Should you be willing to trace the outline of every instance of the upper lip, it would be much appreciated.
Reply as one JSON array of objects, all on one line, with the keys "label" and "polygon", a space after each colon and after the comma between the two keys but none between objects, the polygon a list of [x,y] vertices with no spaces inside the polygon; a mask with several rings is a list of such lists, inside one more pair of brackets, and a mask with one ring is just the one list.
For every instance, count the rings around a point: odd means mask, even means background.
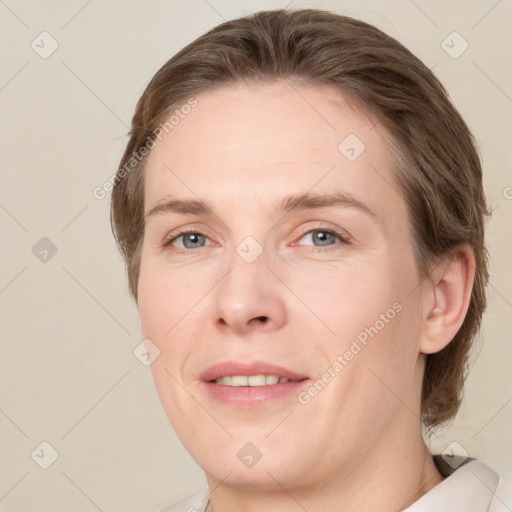
[{"label": "upper lip", "polygon": [[200,374],[200,379],[205,382],[212,381],[225,376],[242,376],[265,375],[274,375],[287,378],[291,380],[302,380],[308,378],[307,376],[293,371],[284,367],[260,361],[246,362],[245,363],[229,361],[223,361],[210,366]]}]

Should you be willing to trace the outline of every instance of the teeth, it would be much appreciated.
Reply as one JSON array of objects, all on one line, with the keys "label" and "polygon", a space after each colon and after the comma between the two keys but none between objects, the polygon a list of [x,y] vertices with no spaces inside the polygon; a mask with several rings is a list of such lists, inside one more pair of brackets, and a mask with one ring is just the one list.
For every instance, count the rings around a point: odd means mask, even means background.
[{"label": "teeth", "polygon": [[248,384],[248,377],[244,376],[232,376],[231,381],[231,386],[247,386]]},{"label": "teeth", "polygon": [[265,375],[257,375],[255,376],[249,376],[248,379],[248,385],[251,386],[263,386],[266,384],[266,380]]},{"label": "teeth", "polygon": [[280,377],[276,375],[267,375],[259,374],[261,375],[245,376],[225,376],[217,379],[214,381],[218,384],[237,387],[240,386],[247,386],[256,387],[268,385],[273,385],[279,383],[285,383],[290,382],[290,379],[284,377]]}]

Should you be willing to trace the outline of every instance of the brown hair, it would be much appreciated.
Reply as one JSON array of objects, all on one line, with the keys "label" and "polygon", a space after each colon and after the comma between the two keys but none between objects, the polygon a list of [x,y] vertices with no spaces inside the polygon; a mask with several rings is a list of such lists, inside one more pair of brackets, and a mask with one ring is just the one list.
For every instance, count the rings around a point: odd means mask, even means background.
[{"label": "brown hair", "polygon": [[270,82],[281,79],[310,84],[330,84],[374,113],[392,136],[391,145],[398,162],[397,177],[410,212],[418,264],[422,278],[426,278],[437,261],[462,244],[470,244],[476,259],[476,273],[468,312],[460,329],[452,341],[442,351],[427,356],[422,392],[422,422],[431,429],[453,418],[460,405],[472,342],[479,329],[486,302],[485,287],[488,281],[487,252],[484,243],[484,222],[488,212],[483,191],[481,164],[474,140],[466,124],[450,101],[444,87],[424,64],[402,45],[376,28],[358,20],[324,11],[306,9],[265,11],[221,24],[183,48],[162,67],[152,79],[137,104],[127,146],[116,177],[112,194],[111,219],[115,238],[127,264],[130,292],[136,301],[141,249],[144,232],[144,164],[147,158],[143,150],[153,143],[159,126],[172,110],[184,104],[194,95],[220,85],[246,81]]}]

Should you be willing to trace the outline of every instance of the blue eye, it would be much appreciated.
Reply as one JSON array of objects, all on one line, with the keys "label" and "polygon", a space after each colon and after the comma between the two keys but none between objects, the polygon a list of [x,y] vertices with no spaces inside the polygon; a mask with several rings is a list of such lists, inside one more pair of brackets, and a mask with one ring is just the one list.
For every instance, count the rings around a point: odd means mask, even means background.
[{"label": "blue eye", "polygon": [[321,228],[312,230],[311,230],[304,234],[301,240],[307,236],[311,235],[311,239],[313,243],[317,242],[320,244],[315,247],[324,247],[336,244],[336,238],[344,242],[347,240],[339,233],[335,231],[330,229]]},{"label": "blue eye", "polygon": [[204,235],[196,231],[183,231],[164,244],[166,245],[170,245],[174,242],[180,239],[183,239],[182,247],[179,248],[188,250],[202,247],[201,243],[204,243],[207,237]]}]

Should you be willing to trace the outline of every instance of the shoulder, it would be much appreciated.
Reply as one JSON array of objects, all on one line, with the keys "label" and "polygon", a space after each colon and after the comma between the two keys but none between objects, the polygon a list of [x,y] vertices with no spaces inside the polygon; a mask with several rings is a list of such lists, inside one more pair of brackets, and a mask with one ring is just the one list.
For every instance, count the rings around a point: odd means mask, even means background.
[{"label": "shoulder", "polygon": [[[512,508],[512,464],[498,472],[480,460],[471,458],[465,459],[459,457],[460,467],[457,465],[448,471],[447,478],[443,483],[448,491],[460,500],[466,500],[476,509],[479,505],[482,511],[491,512],[510,512]],[[443,465],[446,470],[446,459],[439,455],[435,457],[439,470]]]},{"label": "shoulder", "polygon": [[204,512],[209,496],[209,492],[208,488],[201,490],[190,496],[184,499],[165,508],[154,512]]},{"label": "shoulder", "polygon": [[510,512],[512,509],[512,460],[508,466],[508,467],[500,471],[499,480],[496,491],[490,506],[489,512]]}]

